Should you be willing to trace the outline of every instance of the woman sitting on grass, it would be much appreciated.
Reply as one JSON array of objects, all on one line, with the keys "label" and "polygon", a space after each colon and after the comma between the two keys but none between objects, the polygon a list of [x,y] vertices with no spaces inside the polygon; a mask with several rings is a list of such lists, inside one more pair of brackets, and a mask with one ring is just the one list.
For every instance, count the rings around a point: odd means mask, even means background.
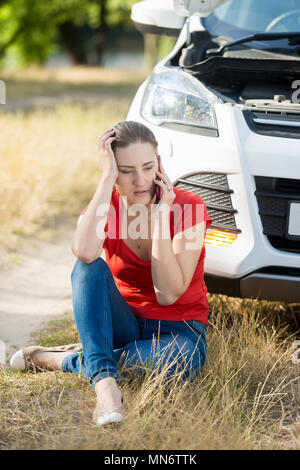
[{"label": "woman sitting on grass", "polygon": [[[94,413],[94,420],[98,425],[122,420],[124,408],[123,397],[118,385],[120,381],[118,367],[130,365],[136,373],[141,373],[148,367],[164,373],[166,379],[180,373],[183,380],[197,378],[206,358],[206,330],[208,322],[208,306],[204,281],[204,266],[205,248],[203,244],[206,229],[211,222],[202,199],[193,193],[173,187],[162,166],[159,167],[158,144],[152,132],[145,126],[137,122],[123,121],[103,133],[99,138],[99,151],[101,179],[92,199],[81,215],[72,243],[72,250],[77,258],[71,277],[74,317],[82,345],[73,345],[50,348],[34,346],[24,348],[16,353],[11,360],[12,367],[23,370],[34,367],[75,373],[87,378],[96,393],[97,403]],[[105,249],[106,262],[100,257]]]}]

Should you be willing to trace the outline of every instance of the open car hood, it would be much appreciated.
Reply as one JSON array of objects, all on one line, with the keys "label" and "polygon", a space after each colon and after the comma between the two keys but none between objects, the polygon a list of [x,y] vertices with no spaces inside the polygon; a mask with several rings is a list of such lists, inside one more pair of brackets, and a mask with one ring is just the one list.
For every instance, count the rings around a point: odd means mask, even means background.
[{"label": "open car hood", "polygon": [[187,47],[182,49],[178,62],[179,66],[197,76],[197,78],[204,81],[207,85],[225,82],[227,87],[232,86],[237,82],[241,83],[247,83],[250,81],[257,81],[262,82],[278,80],[278,81],[285,80],[288,76],[294,79],[300,79],[300,56],[292,51],[287,50],[283,52],[274,50],[260,49],[254,47],[236,46],[232,49],[223,52],[223,55],[217,55],[207,56],[207,50],[219,44],[221,37],[212,38],[208,32],[194,32],[192,36],[191,44]]},{"label": "open car hood", "polygon": [[291,76],[295,79],[300,79],[300,58],[291,58],[279,59],[275,57],[273,58],[250,58],[218,57],[211,57],[199,63],[190,66],[186,65],[182,66],[187,70],[192,71],[199,79],[205,81],[207,85],[224,81],[228,85],[233,84],[238,81],[244,83],[251,81],[269,81],[280,80],[287,76]]},{"label": "open car hood", "polygon": [[194,16],[192,15],[204,17],[209,15],[217,8],[224,3],[225,3],[229,0],[173,0],[174,8],[175,12],[180,16]]}]

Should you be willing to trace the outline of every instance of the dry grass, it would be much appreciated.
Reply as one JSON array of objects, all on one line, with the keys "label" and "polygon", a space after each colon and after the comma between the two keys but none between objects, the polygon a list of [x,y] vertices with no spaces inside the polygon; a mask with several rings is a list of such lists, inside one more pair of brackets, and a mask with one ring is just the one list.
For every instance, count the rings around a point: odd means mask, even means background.
[{"label": "dry grass", "polygon": [[[157,373],[146,367],[143,376],[135,375],[134,369],[122,369],[123,381],[121,386],[127,405],[126,419],[122,423],[98,429],[90,420],[95,402],[93,393],[86,380],[73,375],[60,372],[20,373],[4,368],[0,374],[0,396],[1,404],[0,427],[0,448],[5,449],[161,449],[300,449],[300,423],[299,418],[300,396],[300,366],[291,362],[293,336],[291,319],[297,312],[297,306],[287,306],[265,302],[246,301],[210,295],[209,300],[214,316],[208,331],[208,354],[206,363],[199,377],[192,382],[180,382],[180,372],[165,385],[165,372]],[[72,318],[67,316],[51,324],[48,330],[39,335],[35,342],[45,345],[62,344],[79,341]],[[286,323],[277,324],[277,312],[280,306],[287,310]]]}]

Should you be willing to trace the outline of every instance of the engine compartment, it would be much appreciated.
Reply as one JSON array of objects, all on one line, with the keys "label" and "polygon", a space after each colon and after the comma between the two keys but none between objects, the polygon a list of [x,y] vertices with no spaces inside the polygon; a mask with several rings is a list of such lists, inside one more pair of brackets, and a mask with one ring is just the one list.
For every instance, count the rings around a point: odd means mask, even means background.
[{"label": "engine compartment", "polygon": [[295,81],[300,79],[300,58],[297,50],[291,51],[263,50],[247,47],[243,44],[236,46],[220,55],[206,54],[209,50],[217,48],[224,42],[224,38],[212,39],[207,32],[196,32],[191,37],[191,42],[188,46],[184,45],[181,50],[172,61],[172,65],[179,65],[183,70],[197,78],[223,101],[227,100],[239,104],[244,104],[249,100],[268,101],[276,103],[279,95],[281,102],[294,103],[293,98],[295,90]]}]

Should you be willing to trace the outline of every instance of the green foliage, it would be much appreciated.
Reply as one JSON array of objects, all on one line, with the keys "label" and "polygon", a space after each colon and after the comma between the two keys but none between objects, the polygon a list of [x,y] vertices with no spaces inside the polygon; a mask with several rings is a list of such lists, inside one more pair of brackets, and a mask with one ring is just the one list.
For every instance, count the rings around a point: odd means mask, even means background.
[{"label": "green foliage", "polygon": [[85,10],[82,6],[84,3],[79,0],[53,0],[50,2],[41,2],[37,0],[2,0],[0,3],[0,29],[2,33],[0,37],[0,58],[3,58],[11,48],[17,58],[18,55],[21,65],[31,62],[36,62],[43,63],[47,57],[56,47],[56,25],[68,19],[75,21],[83,21]]},{"label": "green foliage", "polygon": [[61,40],[58,30],[60,25],[67,22],[71,22],[78,27],[87,27],[93,32],[98,30],[104,22],[109,27],[120,27],[124,29],[133,28],[130,18],[131,7],[137,0],[53,0],[49,2],[37,0],[0,0],[0,65],[7,63],[7,57],[12,56],[19,66],[34,62],[43,64],[51,52],[59,49]]},{"label": "green foliage", "polygon": [[112,26],[122,25],[123,27],[127,28],[131,27],[130,13],[132,5],[138,1],[136,0],[109,0],[108,5],[109,9],[108,10],[108,24]]}]

